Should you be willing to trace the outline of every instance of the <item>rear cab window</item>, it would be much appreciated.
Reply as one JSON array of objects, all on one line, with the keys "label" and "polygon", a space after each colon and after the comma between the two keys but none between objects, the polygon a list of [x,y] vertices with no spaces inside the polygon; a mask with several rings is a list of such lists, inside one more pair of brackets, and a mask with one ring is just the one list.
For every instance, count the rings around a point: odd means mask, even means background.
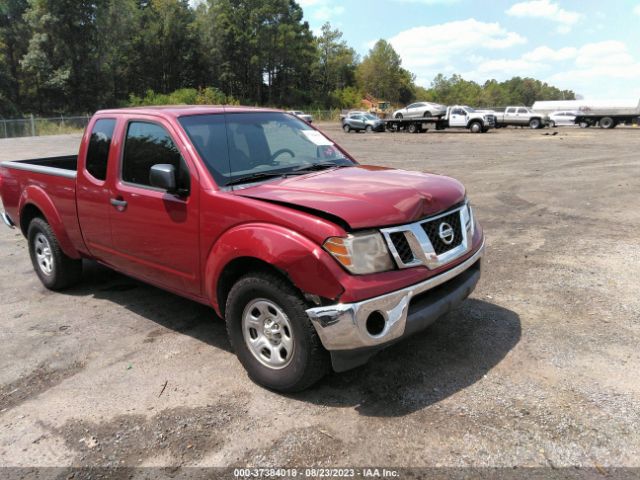
[{"label": "rear cab window", "polygon": [[98,119],[95,123],[91,134],[87,151],[85,167],[86,171],[93,177],[98,180],[104,181],[106,178],[109,153],[116,121],[115,119]]}]

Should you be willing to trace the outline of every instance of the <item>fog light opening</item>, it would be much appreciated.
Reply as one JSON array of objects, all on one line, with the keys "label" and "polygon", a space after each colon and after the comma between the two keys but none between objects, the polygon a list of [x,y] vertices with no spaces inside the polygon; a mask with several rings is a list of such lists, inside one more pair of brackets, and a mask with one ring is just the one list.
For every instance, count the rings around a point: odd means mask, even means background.
[{"label": "fog light opening", "polygon": [[368,333],[373,336],[378,336],[385,330],[386,320],[383,314],[379,311],[373,311],[368,317],[366,323],[366,328]]}]

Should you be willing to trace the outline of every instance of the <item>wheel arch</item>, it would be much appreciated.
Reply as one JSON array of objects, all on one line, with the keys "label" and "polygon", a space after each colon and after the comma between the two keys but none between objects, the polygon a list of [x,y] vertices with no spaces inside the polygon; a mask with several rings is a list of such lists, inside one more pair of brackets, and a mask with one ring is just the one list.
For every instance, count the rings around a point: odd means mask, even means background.
[{"label": "wheel arch", "polygon": [[78,259],[82,257],[74,246],[66,231],[65,226],[59,212],[49,196],[39,187],[31,185],[24,190],[19,203],[19,222],[22,233],[27,237],[29,224],[34,218],[39,217],[43,218],[51,227],[63,252],[71,258]]},{"label": "wheel arch", "polygon": [[285,272],[271,264],[259,258],[255,257],[246,256],[235,258],[226,264],[223,268],[218,279],[216,287],[216,296],[220,315],[224,318],[227,298],[234,284],[245,274],[249,272],[268,272],[279,276],[292,283],[290,279]]},{"label": "wheel arch", "polygon": [[294,231],[278,225],[258,223],[260,224],[243,224],[224,233],[211,248],[204,266],[204,291],[213,307],[219,315],[224,316],[226,297],[235,280],[252,269],[265,270],[276,272],[285,278],[296,288],[303,293],[329,299],[338,299],[344,290],[339,277],[346,274],[330,256],[316,243]]}]

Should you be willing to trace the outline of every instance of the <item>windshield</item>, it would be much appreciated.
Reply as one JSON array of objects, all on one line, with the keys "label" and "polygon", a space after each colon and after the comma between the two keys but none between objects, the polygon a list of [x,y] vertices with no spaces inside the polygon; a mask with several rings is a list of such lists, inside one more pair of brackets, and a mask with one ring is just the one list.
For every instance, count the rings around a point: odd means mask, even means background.
[{"label": "windshield", "polygon": [[328,139],[324,135],[296,117],[278,112],[260,112],[185,116],[180,118],[180,122],[206,166],[220,186],[241,182],[246,177],[248,183],[252,178],[277,176],[310,168],[319,164],[323,167],[354,165],[353,161],[347,157]]},{"label": "windshield", "polygon": [[370,114],[365,114],[364,117],[370,120],[376,120],[379,118],[374,115]]},{"label": "windshield", "polygon": [[463,108],[469,113],[475,113],[476,111],[476,110],[470,107],[466,106]]}]

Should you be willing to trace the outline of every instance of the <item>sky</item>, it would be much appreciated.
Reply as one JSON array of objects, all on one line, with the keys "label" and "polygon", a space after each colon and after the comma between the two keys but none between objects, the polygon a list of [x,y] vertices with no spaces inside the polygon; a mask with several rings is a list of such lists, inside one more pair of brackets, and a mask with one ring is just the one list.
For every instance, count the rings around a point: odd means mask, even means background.
[{"label": "sky", "polygon": [[425,0],[297,0],[304,10],[305,17],[316,34],[326,20],[343,32],[345,40],[363,57],[380,37],[390,42],[402,58],[403,66],[416,75],[416,83],[427,88],[436,74],[461,74],[465,79],[483,82],[488,79],[504,80],[516,76],[537,78],[564,89],[570,89],[587,99],[640,100],[640,0]]}]

